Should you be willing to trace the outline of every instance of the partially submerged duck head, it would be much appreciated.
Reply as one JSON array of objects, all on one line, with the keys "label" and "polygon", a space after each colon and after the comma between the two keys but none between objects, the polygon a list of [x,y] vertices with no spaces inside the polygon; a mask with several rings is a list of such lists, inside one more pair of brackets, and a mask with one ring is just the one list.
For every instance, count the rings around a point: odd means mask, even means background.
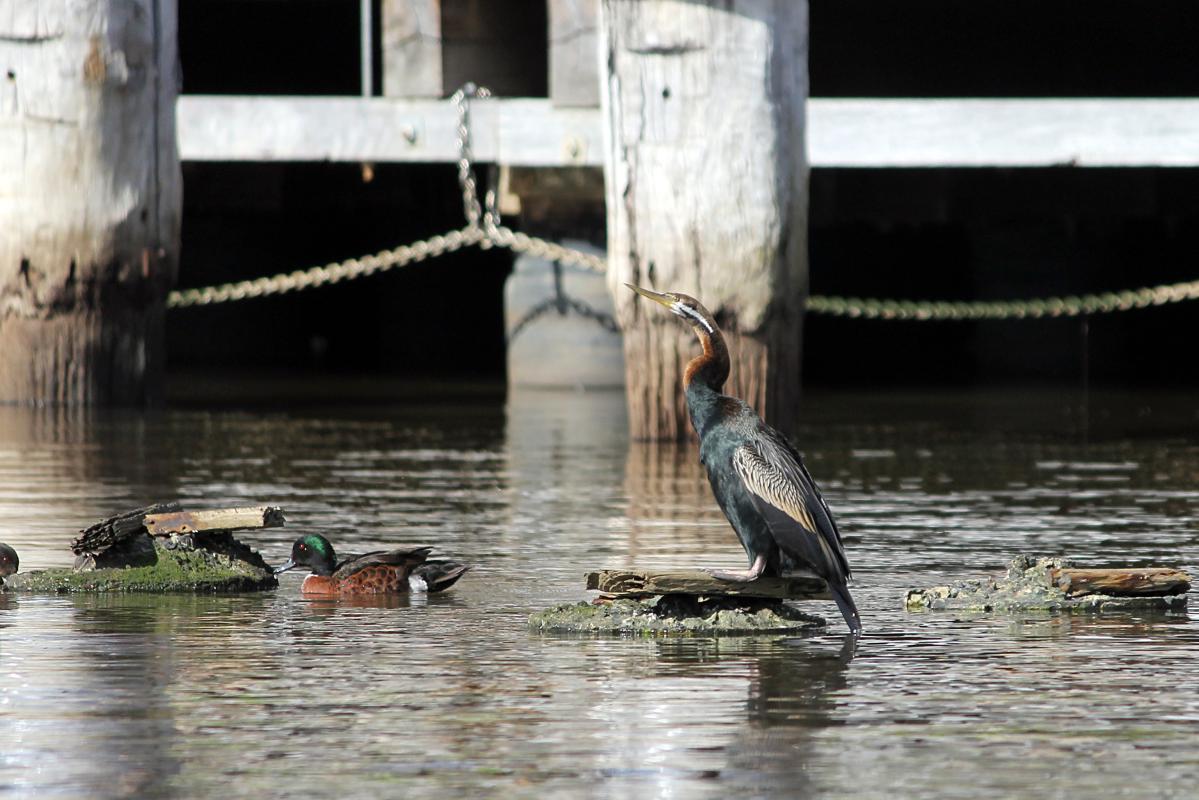
[{"label": "partially submerged duck head", "polygon": [[17,573],[19,566],[19,559],[15,550],[6,544],[0,543],[0,583],[4,577]]}]

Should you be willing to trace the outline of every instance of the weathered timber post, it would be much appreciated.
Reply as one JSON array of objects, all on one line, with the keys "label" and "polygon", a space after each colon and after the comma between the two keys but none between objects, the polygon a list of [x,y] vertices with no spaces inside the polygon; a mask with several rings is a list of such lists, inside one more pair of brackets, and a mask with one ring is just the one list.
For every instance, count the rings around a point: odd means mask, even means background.
[{"label": "weathered timber post", "polygon": [[139,404],[155,399],[161,370],[164,298],[177,273],[181,180],[175,133],[175,103],[178,87],[176,0],[24,0],[0,5],[0,402],[47,404]]},{"label": "weathered timber post", "polygon": [[601,19],[602,102],[606,123],[606,185],[610,282],[624,335],[631,436],[637,439],[673,439],[690,435],[681,386],[682,367],[698,351],[694,335],[661,308],[646,308],[622,283],[693,294],[716,314],[729,339],[734,368],[726,391],[745,399],[778,428],[793,430],[797,413],[803,297],[807,287],[807,167],[804,141],[807,74],[807,1],[788,0],[603,0]]}]

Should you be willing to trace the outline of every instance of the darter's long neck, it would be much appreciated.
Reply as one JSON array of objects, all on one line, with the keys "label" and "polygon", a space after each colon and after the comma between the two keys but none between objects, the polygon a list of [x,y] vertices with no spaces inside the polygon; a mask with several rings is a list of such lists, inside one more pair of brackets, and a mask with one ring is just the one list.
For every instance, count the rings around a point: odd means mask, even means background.
[{"label": "darter's long neck", "polygon": [[703,347],[703,352],[688,363],[684,373],[684,386],[688,409],[694,429],[702,439],[717,410],[716,405],[730,372],[730,359],[723,335],[709,318],[696,323],[693,327]]},{"label": "darter's long neck", "polygon": [[684,388],[690,390],[694,382],[710,389],[717,394],[721,393],[730,372],[730,360],[728,350],[723,335],[713,323],[709,332],[702,324],[696,324],[694,328],[703,348],[703,352],[688,363],[684,373]]}]

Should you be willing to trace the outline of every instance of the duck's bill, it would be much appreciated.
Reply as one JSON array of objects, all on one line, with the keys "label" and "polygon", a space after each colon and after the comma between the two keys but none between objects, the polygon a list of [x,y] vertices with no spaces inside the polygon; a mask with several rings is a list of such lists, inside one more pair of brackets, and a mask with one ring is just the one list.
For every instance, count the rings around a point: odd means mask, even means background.
[{"label": "duck's bill", "polygon": [[277,575],[290,570],[297,566],[296,561],[289,559],[284,564],[274,569],[273,574]]},{"label": "duck's bill", "polygon": [[675,302],[673,298],[666,294],[657,292],[626,283],[626,286],[635,292],[666,307],[671,307]]}]

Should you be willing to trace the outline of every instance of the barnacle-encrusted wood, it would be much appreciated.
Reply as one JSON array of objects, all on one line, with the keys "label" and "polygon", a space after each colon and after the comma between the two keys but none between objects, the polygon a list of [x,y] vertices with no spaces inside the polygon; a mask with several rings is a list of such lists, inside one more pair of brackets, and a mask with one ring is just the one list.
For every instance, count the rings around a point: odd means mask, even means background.
[{"label": "barnacle-encrusted wood", "polygon": [[1094,569],[1078,568],[1065,558],[1036,558],[1022,554],[1011,561],[1004,576],[962,580],[943,586],[909,590],[905,597],[905,606],[909,611],[935,610],[997,612],[1032,611],[1078,611],[1177,610],[1186,608],[1190,577],[1184,572],[1170,568],[1158,567]]}]

